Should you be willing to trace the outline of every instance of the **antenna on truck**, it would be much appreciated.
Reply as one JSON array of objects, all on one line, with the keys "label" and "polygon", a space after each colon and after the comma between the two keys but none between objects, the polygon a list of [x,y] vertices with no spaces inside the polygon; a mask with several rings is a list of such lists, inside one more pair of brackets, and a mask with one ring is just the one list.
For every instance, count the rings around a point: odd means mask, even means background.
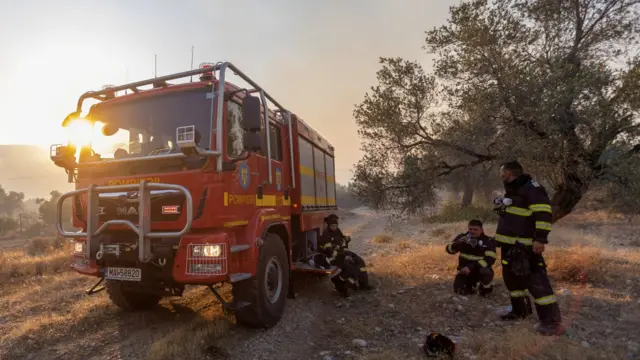
[{"label": "antenna on truck", "polygon": [[157,77],[157,54],[154,54],[154,78]]},{"label": "antenna on truck", "polygon": [[[191,51],[191,65],[190,70],[193,70],[194,54],[194,47],[192,44]],[[193,75],[191,75],[190,80],[191,83],[193,80]]]}]

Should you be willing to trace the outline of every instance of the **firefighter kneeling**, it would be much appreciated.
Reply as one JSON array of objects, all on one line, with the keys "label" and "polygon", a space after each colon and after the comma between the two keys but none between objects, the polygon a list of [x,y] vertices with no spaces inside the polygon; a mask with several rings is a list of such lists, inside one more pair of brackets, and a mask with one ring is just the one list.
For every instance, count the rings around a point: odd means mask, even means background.
[{"label": "firefighter kneeling", "polygon": [[352,251],[348,250],[348,245],[350,238],[344,235],[338,227],[338,217],[335,215],[330,215],[326,220],[328,227],[322,235],[318,245],[319,250],[326,256],[329,263],[339,268],[339,273],[331,278],[337,290],[348,298],[350,289],[371,290],[374,288],[368,284],[368,276],[365,263],[363,259]]},{"label": "firefighter kneeling", "polygon": [[463,295],[472,294],[476,292],[476,285],[479,283],[478,291],[481,296],[485,296],[492,292],[492,282],[494,275],[492,266],[496,260],[495,245],[494,240],[488,236],[484,234],[482,223],[480,220],[471,220],[468,225],[468,232],[458,235],[451,244],[447,245],[446,250],[449,254],[456,254],[460,251],[458,267],[458,272],[454,281],[454,292]]}]

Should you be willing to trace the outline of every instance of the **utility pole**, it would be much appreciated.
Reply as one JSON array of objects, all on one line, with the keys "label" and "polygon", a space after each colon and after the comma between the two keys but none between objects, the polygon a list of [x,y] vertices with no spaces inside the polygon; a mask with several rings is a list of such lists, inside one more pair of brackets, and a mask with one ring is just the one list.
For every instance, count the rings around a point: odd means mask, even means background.
[{"label": "utility pole", "polygon": [[[194,54],[194,47],[192,44],[191,53],[191,65],[190,69],[193,70]],[[191,75],[190,79],[190,83],[191,81],[192,83],[193,75]]]}]

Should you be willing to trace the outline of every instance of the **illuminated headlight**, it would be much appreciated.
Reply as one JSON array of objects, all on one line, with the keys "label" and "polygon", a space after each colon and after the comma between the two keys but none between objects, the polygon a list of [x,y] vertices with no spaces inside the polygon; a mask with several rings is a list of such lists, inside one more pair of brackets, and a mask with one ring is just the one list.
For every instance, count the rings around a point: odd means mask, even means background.
[{"label": "illuminated headlight", "polygon": [[197,245],[192,248],[192,255],[195,257],[219,257],[222,253],[222,249],[220,245]]},{"label": "illuminated headlight", "polygon": [[74,252],[77,253],[84,253],[84,242],[75,242],[74,245]]}]

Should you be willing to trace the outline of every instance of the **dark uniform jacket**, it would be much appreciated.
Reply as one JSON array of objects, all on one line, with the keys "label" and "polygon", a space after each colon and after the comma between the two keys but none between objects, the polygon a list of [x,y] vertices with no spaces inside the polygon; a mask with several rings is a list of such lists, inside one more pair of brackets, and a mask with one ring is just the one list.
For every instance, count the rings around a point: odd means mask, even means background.
[{"label": "dark uniform jacket", "polygon": [[543,243],[548,243],[547,237],[551,229],[551,223],[552,215],[550,202],[546,190],[528,175],[524,174],[518,177],[511,182],[505,184],[505,198],[510,198],[512,202],[510,206],[503,206],[497,210],[500,216],[496,231],[496,239],[498,246],[513,245],[517,241],[525,245],[530,246],[534,240]]},{"label": "dark uniform jacket", "polygon": [[483,267],[490,267],[496,262],[496,247],[494,239],[484,234],[478,238],[474,238],[468,233],[464,233],[457,236],[452,243],[447,245],[446,250],[449,254],[455,254],[460,252],[459,258],[458,269],[459,270],[467,266],[472,271]]},{"label": "dark uniform jacket", "polygon": [[338,256],[340,252],[347,249],[347,244],[346,237],[339,228],[335,232],[329,228],[327,228],[320,238],[318,246],[318,251],[326,255],[328,261],[332,262]]}]

